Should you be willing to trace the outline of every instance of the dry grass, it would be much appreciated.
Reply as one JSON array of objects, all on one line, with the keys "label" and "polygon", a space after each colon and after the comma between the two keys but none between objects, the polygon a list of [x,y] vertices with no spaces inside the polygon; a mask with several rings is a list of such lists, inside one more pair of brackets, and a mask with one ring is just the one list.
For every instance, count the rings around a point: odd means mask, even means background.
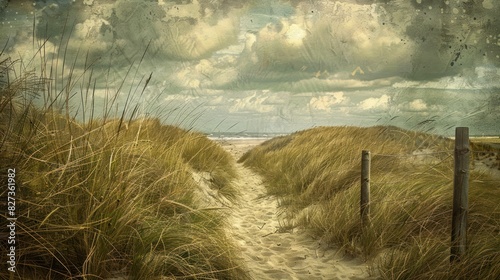
[{"label": "dry grass", "polygon": [[[291,226],[304,226],[310,228],[322,241],[342,248],[346,253],[364,258],[372,264],[372,269],[385,279],[497,279],[500,274],[500,234],[499,182],[482,174],[471,172],[469,195],[469,250],[460,263],[450,265],[449,260],[453,183],[453,141],[434,135],[404,130],[398,128],[378,126],[369,128],[347,127],[320,127],[269,140],[242,156],[240,160],[263,175],[269,193],[278,196]],[[371,226],[361,228],[359,209],[360,168],[361,152],[366,149],[372,152],[371,189]],[[430,155],[414,155],[417,150],[427,153],[441,151]],[[482,147],[474,144],[474,148]]]},{"label": "dry grass", "polygon": [[[231,157],[219,146],[201,134],[162,124],[155,118],[138,119],[126,112],[113,118],[109,114],[103,119],[88,117],[86,123],[79,122],[70,117],[69,95],[54,90],[51,85],[65,83],[56,77],[47,77],[48,70],[37,77],[32,72],[24,71],[8,85],[0,90],[0,169],[16,168],[17,175],[16,212],[17,263],[15,276],[5,269],[0,272],[0,278],[33,279],[104,279],[117,275],[129,276],[133,279],[248,279],[247,275],[235,259],[236,251],[225,232],[225,221],[219,209],[198,207],[195,197],[196,184],[191,173],[197,171],[210,173],[213,180],[212,186],[225,199],[235,199],[236,191],[230,184],[236,173]],[[33,94],[43,94],[49,97],[42,108],[31,105]],[[93,91],[91,79],[80,95]],[[70,78],[64,88],[75,88]],[[1,181],[7,182],[7,174],[2,172]],[[2,227],[6,226],[5,212],[2,216]],[[6,242],[2,242],[2,251],[7,252]],[[63,104],[60,112],[54,104]],[[93,114],[94,108],[82,108]],[[38,93],[39,85],[46,90]],[[6,197],[6,192],[2,191],[2,197]]]}]

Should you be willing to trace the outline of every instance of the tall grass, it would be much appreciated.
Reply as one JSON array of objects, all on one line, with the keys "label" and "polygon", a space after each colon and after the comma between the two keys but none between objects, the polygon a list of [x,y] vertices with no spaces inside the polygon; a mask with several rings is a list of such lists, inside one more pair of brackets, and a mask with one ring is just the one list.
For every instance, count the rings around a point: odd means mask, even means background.
[{"label": "tall grass", "polygon": [[[38,72],[27,70],[21,60],[7,67],[11,69],[18,63],[22,64],[10,83],[0,89],[0,162],[3,182],[7,181],[6,168],[17,168],[16,214],[17,261],[15,275],[6,270],[0,271],[0,278],[7,279],[14,276],[19,279],[104,279],[116,276],[127,276],[131,279],[248,279],[246,273],[235,260],[236,252],[224,229],[226,221],[218,208],[203,208],[197,203],[198,187],[192,176],[193,172],[206,172],[211,175],[213,187],[223,198],[236,199],[236,192],[230,183],[236,174],[233,160],[222,148],[201,134],[162,124],[155,118],[137,118],[138,108],[125,109],[119,114],[103,114],[101,119],[94,117],[94,102],[82,102],[80,109],[87,113],[85,122],[77,122],[71,100],[74,91],[80,87],[80,99],[84,100],[95,91],[91,70],[62,79],[52,70],[56,65],[47,66]],[[44,106],[32,105],[33,95],[44,95]],[[109,100],[104,112],[112,112],[115,97]],[[6,226],[6,216],[2,211],[2,228]],[[2,242],[2,251],[7,252],[6,242]],[[3,201],[6,201],[6,191],[2,190]]]},{"label": "tall grass", "polygon": [[[311,229],[322,242],[341,247],[346,253],[364,258],[372,264],[372,270],[385,279],[497,279],[500,274],[500,209],[497,201],[500,196],[499,182],[485,174],[471,172],[468,242],[469,250],[459,263],[450,266],[449,255],[451,224],[453,184],[453,141],[435,135],[404,130],[399,128],[378,126],[369,128],[347,127],[320,127],[269,140],[243,155],[240,160],[263,175],[269,193],[280,197],[280,205],[288,218],[291,226],[302,226]],[[372,152],[371,189],[371,211],[370,226],[361,228],[359,205],[361,151],[366,149]],[[473,145],[473,149],[486,149],[486,145]]]}]

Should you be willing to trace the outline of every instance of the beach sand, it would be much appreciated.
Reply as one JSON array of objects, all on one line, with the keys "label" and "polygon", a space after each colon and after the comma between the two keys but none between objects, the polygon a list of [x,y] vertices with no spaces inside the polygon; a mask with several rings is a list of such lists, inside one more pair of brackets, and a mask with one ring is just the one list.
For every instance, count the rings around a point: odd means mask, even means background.
[{"label": "beach sand", "polygon": [[[240,248],[242,257],[250,275],[255,279],[305,279],[309,280],[320,279],[365,279],[370,278],[367,271],[367,265],[360,260],[344,257],[342,252],[328,248],[313,238],[304,230],[298,230],[280,231],[280,219],[277,207],[277,198],[266,196],[266,191],[260,176],[238,162],[237,166],[239,178],[235,183],[241,194],[239,201],[232,207],[229,218],[230,234]],[[264,141],[260,139],[243,139],[241,140],[233,140],[217,141],[238,160],[248,150]]]}]

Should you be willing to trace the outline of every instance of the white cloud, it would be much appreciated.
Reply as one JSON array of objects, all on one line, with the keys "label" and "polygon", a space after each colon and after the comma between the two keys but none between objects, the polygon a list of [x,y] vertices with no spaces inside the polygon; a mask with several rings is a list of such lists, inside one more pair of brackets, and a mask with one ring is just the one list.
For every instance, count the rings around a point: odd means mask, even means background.
[{"label": "white cloud", "polygon": [[209,106],[227,106],[227,99],[222,96],[218,96],[214,98],[212,98],[210,99],[207,104]]},{"label": "white cloud", "polygon": [[113,37],[112,27],[108,21],[93,15],[82,23],[76,24],[75,28],[74,37],[69,41],[70,47],[77,48],[87,49],[93,52],[103,52],[109,50],[113,44],[114,36]]},{"label": "white cloud", "polygon": [[224,86],[231,83],[237,79],[239,75],[239,71],[237,69],[233,68],[228,68],[218,72],[214,77],[211,82],[212,82],[210,86],[219,87]]},{"label": "white cloud", "polygon": [[269,97],[267,96],[259,96],[256,92],[250,96],[240,99],[232,99],[233,105],[229,109],[229,113],[240,112],[252,112],[265,113],[272,112],[276,110],[276,106],[272,105],[265,105]]},{"label": "white cloud", "polygon": [[204,21],[197,24],[193,31],[185,35],[180,35],[178,38],[178,42],[182,45],[179,47],[190,47],[188,50],[192,58],[199,57],[203,57],[210,53],[218,50],[224,46],[227,46],[236,41],[238,29],[236,27],[238,23],[237,18],[228,17],[219,20],[215,25],[205,22]]},{"label": "white cloud", "polygon": [[343,92],[336,92],[329,95],[320,96],[318,97],[314,97],[309,101],[309,105],[311,109],[325,111],[330,112],[334,104],[335,105],[345,103],[348,99],[349,98],[345,97]]},{"label": "white cloud", "polygon": [[173,94],[165,97],[163,100],[167,102],[175,101],[183,103],[186,103],[190,101],[196,100],[196,97],[188,95],[180,94]]},{"label": "white cloud", "polygon": [[197,72],[196,72],[191,68],[193,67],[187,67],[183,69],[181,69],[174,74],[174,78],[173,80],[176,84],[178,86],[189,89],[195,89],[200,88],[201,82],[200,78]]},{"label": "white cloud", "polygon": [[219,88],[231,83],[237,79],[240,71],[234,66],[237,62],[236,57],[229,55],[220,57],[215,57],[208,59],[201,59],[197,64],[193,63],[189,64],[185,63],[179,63],[177,70],[169,78],[178,86],[188,89],[198,89]]},{"label": "white cloud", "polygon": [[295,47],[297,47],[302,46],[304,37],[307,35],[306,31],[298,25],[296,24],[291,24],[285,32],[284,34],[286,38],[286,42],[291,45]]},{"label": "white cloud", "polygon": [[245,51],[250,52],[251,52],[254,45],[257,39],[257,36],[254,34],[250,33],[246,33],[245,36]]},{"label": "white cloud", "polygon": [[421,99],[416,99],[414,100],[408,104],[410,110],[417,111],[424,111],[428,109],[428,105]]},{"label": "white cloud", "polygon": [[418,113],[421,115],[427,115],[431,113],[437,113],[441,111],[445,111],[446,110],[443,105],[431,104],[430,104],[422,99],[418,98],[411,101],[402,103],[398,105],[397,106],[398,109],[403,112]]},{"label": "white cloud", "polygon": [[378,98],[369,98],[362,101],[358,104],[359,108],[363,110],[385,110],[389,108],[389,103],[391,100],[390,96],[389,96],[385,94]]}]

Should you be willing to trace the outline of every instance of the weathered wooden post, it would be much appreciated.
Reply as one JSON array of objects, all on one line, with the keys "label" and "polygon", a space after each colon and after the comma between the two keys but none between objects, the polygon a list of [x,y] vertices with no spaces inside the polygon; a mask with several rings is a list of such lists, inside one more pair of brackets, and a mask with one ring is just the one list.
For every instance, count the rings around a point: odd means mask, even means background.
[{"label": "weathered wooden post", "polygon": [[461,256],[465,253],[466,247],[467,213],[468,215],[468,196],[469,174],[469,157],[470,153],[469,138],[469,131],[468,127],[456,127],[454,157],[455,161],[454,165],[454,179],[453,202],[452,222],[451,249],[450,262],[459,261]]},{"label": "weathered wooden post", "polygon": [[361,192],[360,207],[361,221],[363,227],[369,224],[370,214],[370,167],[371,163],[370,152],[366,150],[362,150],[361,174]]}]

